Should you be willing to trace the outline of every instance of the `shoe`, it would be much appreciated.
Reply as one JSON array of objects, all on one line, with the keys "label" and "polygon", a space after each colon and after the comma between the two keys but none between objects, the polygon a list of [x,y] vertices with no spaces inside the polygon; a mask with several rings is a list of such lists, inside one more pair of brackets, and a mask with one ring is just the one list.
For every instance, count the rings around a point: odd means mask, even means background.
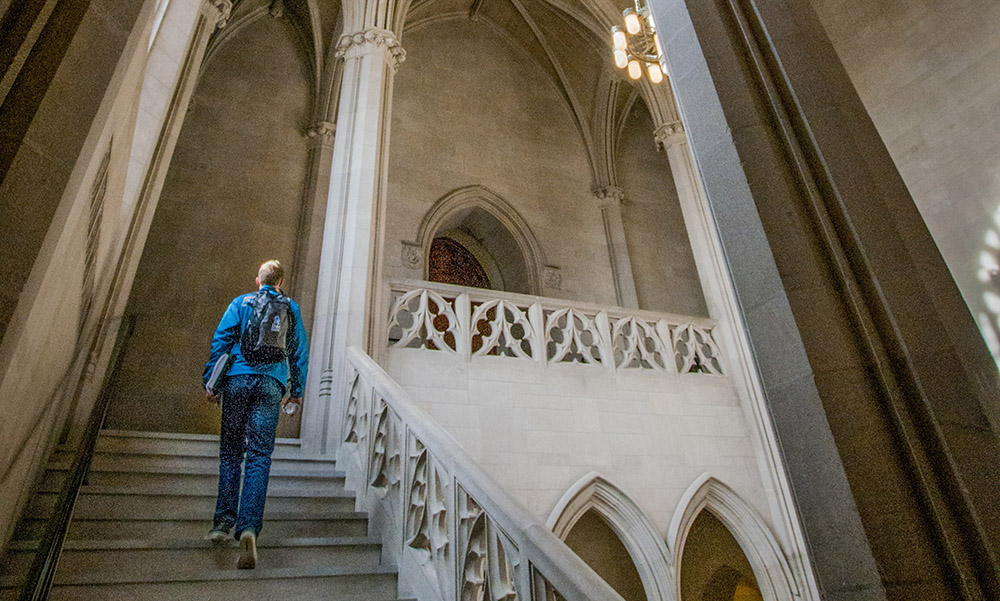
[{"label": "shoe", "polygon": [[242,532],[239,539],[241,552],[237,564],[237,569],[254,569],[257,561],[256,536],[252,531],[247,530]]},{"label": "shoe", "polygon": [[205,539],[217,544],[221,544],[230,540],[231,536],[229,529],[223,529],[220,527],[213,527],[205,537]]}]

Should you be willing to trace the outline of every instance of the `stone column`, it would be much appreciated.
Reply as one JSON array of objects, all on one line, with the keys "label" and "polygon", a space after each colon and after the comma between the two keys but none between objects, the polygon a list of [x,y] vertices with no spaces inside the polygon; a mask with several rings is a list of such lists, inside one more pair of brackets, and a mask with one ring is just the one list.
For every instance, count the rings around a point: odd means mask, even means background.
[{"label": "stone column", "polygon": [[329,121],[318,121],[306,131],[309,151],[307,185],[303,195],[293,265],[293,296],[297,299],[305,321],[310,323],[315,304],[316,286],[319,274],[319,264],[323,233],[323,219],[329,191],[333,158],[333,147],[336,125]]},{"label": "stone column", "polygon": [[701,179],[729,282],[735,294],[779,444],[823,599],[852,600],[930,598],[972,600],[1000,598],[1000,470],[997,465],[1000,447],[988,416],[1000,406],[997,370],[960,295],[893,162],[807,0],[744,0],[708,3],[697,0],[650,0],[684,123],[701,170]]},{"label": "stone column", "polygon": [[727,273],[724,253],[713,225],[710,205],[705,195],[682,122],[674,119],[655,128],[654,138],[658,147],[664,150],[667,156],[709,314],[718,324],[714,334],[727,353],[733,382],[738,388],[748,416],[761,436],[760,458],[766,466],[761,474],[772,493],[769,497],[773,526],[782,544],[803,600],[815,600],[819,598],[807,548],[771,421],[768,417],[765,397],[760,382],[753,369],[753,353],[745,334],[745,326],[738,312],[738,304]]},{"label": "stone column", "polygon": [[341,37],[337,44],[336,56],[344,59],[337,128],[332,154],[332,166],[310,352],[310,368],[303,419],[302,448],[311,453],[334,453],[339,445],[345,386],[345,351],[350,346],[358,346],[371,353],[370,345],[383,342],[373,339],[371,331],[379,321],[371,317],[377,302],[377,285],[381,261],[381,236],[386,180],[386,160],[393,75],[406,54],[393,32],[379,27],[369,27]]},{"label": "stone column", "polygon": [[625,201],[625,194],[623,188],[612,186],[594,189],[594,194],[599,199],[604,225],[611,265],[615,284],[617,301],[620,306],[630,308],[638,308],[638,302],[635,282],[628,251],[622,214],[622,207]]}]

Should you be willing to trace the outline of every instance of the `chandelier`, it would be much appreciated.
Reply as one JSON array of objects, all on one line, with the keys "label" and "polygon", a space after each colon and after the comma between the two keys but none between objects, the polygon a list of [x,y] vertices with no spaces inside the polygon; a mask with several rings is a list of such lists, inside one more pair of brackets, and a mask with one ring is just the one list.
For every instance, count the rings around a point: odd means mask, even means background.
[{"label": "chandelier", "polygon": [[639,0],[635,0],[635,6],[627,8],[623,13],[624,27],[614,25],[611,29],[613,45],[613,55],[616,67],[627,70],[630,79],[637,80],[641,78],[644,64],[648,79],[656,85],[663,80],[662,51],[652,16],[647,6],[640,7]]}]

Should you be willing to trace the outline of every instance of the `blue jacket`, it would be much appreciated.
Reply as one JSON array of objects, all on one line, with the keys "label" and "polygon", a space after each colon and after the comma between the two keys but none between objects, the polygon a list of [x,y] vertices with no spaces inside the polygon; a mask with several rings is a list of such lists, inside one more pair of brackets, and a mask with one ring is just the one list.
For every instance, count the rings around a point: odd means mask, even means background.
[{"label": "blue jacket", "polygon": [[[250,301],[257,293],[249,293],[237,297],[229,304],[214,334],[211,345],[211,354],[203,375],[203,383],[207,383],[213,367],[220,356],[227,351],[231,356],[231,365],[226,374],[230,376],[243,375],[266,375],[272,377],[282,384],[291,397],[302,397],[307,372],[308,354],[308,342],[298,305],[293,300],[289,299],[295,327],[288,332],[286,343],[288,354],[287,360],[265,365],[251,365],[246,362],[240,348],[240,339],[244,325],[250,318],[252,311]],[[262,290],[277,291],[273,286],[262,286]]]}]

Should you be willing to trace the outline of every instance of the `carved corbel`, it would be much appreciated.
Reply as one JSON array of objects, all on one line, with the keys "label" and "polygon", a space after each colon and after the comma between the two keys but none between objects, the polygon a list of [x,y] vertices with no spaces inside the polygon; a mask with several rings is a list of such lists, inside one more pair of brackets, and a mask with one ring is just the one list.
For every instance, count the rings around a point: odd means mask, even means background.
[{"label": "carved corbel", "polygon": [[669,150],[672,146],[686,142],[687,138],[682,122],[676,121],[669,123],[663,124],[656,128],[654,132],[654,139],[658,149]]},{"label": "carved corbel", "polygon": [[215,23],[215,27],[219,29],[225,27],[231,15],[233,5],[232,0],[206,0],[202,5],[202,12],[208,20]]},{"label": "carved corbel", "polygon": [[342,35],[336,44],[335,58],[342,58],[353,56],[360,56],[381,49],[385,54],[386,60],[395,71],[405,59],[405,50],[392,31],[374,27],[350,34]]},{"label": "carved corbel", "polygon": [[596,187],[593,191],[594,195],[600,202],[600,207],[620,207],[624,205],[626,200],[625,192],[623,188],[615,186]]},{"label": "carved corbel", "polygon": [[305,135],[309,139],[311,147],[332,147],[336,129],[336,124],[328,121],[320,121],[315,124],[306,131]]}]

